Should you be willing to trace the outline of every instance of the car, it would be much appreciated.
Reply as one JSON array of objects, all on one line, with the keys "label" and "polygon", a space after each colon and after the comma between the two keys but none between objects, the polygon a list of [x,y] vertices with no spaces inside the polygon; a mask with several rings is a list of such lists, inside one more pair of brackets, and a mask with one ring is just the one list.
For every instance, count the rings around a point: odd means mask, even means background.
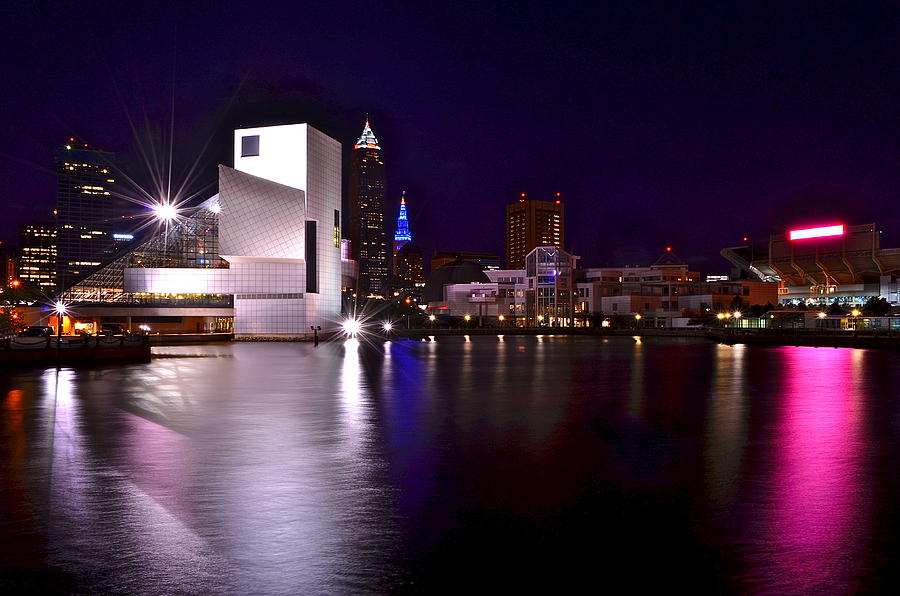
[{"label": "car", "polygon": [[53,336],[53,328],[49,326],[30,326],[18,334],[21,337],[49,337]]},{"label": "car", "polygon": [[123,333],[123,325],[116,323],[104,323],[101,327],[101,334],[110,334],[115,335]]}]

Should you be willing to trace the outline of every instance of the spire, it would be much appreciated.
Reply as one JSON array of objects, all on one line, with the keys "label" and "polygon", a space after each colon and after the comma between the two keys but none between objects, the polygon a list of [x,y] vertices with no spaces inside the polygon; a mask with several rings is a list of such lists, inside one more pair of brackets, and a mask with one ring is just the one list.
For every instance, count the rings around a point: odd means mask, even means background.
[{"label": "spire", "polygon": [[378,141],[372,130],[367,116],[362,134],[354,146],[354,149],[375,149],[380,150],[381,148],[378,143]]},{"label": "spire", "polygon": [[395,242],[411,242],[412,240],[411,232],[409,228],[405,199],[405,189],[402,193],[400,207],[394,239]]}]

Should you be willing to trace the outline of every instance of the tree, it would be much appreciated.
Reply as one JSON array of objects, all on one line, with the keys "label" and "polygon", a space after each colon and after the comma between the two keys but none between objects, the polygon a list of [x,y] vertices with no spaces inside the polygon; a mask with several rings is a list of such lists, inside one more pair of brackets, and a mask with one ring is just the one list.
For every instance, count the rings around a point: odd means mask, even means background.
[{"label": "tree", "polygon": [[864,314],[870,316],[886,316],[892,311],[892,305],[886,299],[879,297],[871,297],[861,309]]},{"label": "tree", "polygon": [[847,314],[846,309],[836,301],[833,301],[828,307],[825,311],[827,315],[842,315]]},{"label": "tree", "polygon": [[746,304],[743,299],[740,295],[735,295],[731,302],[729,306],[729,311],[742,311],[746,308]]}]

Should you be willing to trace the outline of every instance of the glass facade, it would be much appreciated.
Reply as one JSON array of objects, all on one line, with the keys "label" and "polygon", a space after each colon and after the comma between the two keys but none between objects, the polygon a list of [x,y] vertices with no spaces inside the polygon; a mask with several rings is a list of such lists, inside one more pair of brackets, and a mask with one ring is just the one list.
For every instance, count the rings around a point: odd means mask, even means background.
[{"label": "glass facade", "polygon": [[576,289],[574,281],[574,273],[577,257],[553,246],[539,246],[530,252],[525,259],[528,288],[526,295],[526,316],[528,325],[549,326],[572,326],[575,311],[575,299]]},{"label": "glass facade", "polygon": [[228,264],[219,254],[217,196],[204,203],[190,216],[180,221],[166,232],[156,234],[127,253],[117,258],[64,291],[62,296],[66,300],[76,302],[102,302],[197,306],[209,305],[230,306],[233,298],[228,295],[187,295],[183,294],[169,295],[124,292],[124,268],[229,268]]}]

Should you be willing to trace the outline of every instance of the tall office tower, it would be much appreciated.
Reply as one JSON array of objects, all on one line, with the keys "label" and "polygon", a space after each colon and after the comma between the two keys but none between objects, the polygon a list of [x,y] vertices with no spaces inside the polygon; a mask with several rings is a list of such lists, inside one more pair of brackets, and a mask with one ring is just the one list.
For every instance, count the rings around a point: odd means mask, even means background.
[{"label": "tall office tower", "polygon": [[506,268],[511,269],[525,269],[525,256],[537,246],[554,246],[563,249],[564,241],[564,210],[561,200],[549,201],[529,200],[523,192],[519,201],[506,206]]},{"label": "tall office tower", "polygon": [[381,149],[367,119],[362,134],[355,145],[352,159],[350,177],[349,209],[350,239],[352,244],[353,256],[359,266],[358,292],[361,296],[376,295],[383,295],[387,292],[388,266],[389,268],[387,235],[385,229],[385,169]]},{"label": "tall office tower", "polygon": [[412,236],[409,226],[405,196],[405,191],[403,191],[394,235],[393,248],[393,276],[395,289],[406,297],[417,298],[421,296],[421,290],[424,286],[424,261],[421,249],[412,242]]},{"label": "tall office tower", "polygon": [[22,285],[40,289],[48,293],[56,291],[57,239],[57,230],[55,224],[48,222],[27,224],[23,226],[20,231],[19,279]]},{"label": "tall office tower", "polygon": [[115,154],[96,149],[77,141],[73,136],[69,142],[55,151],[57,171],[57,284],[63,289],[98,266],[114,254],[113,225],[121,202],[111,196],[110,188],[114,181],[112,172]]},{"label": "tall office tower", "polygon": [[405,197],[405,189],[401,197],[401,202],[394,235],[393,254],[396,258],[397,253],[403,246],[412,241],[412,236],[409,227]]}]

